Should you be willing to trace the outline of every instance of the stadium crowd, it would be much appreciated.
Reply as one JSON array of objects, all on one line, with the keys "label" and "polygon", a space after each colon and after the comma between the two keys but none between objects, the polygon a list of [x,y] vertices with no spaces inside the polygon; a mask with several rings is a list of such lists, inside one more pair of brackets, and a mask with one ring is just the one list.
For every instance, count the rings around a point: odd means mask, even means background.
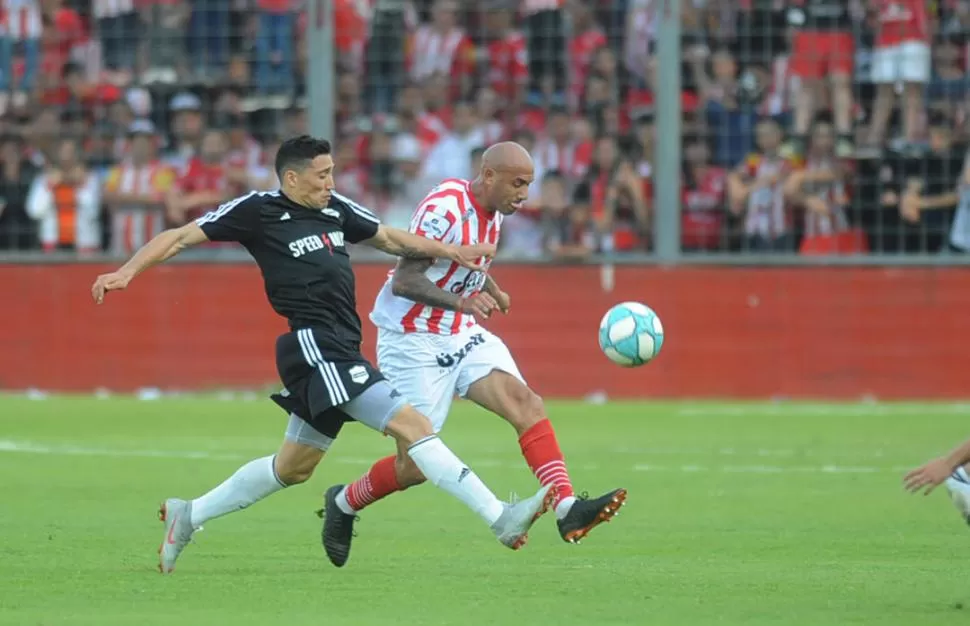
[{"label": "stadium crowd", "polygon": [[[966,36],[970,31],[970,0],[683,0],[683,114],[682,247],[690,251],[788,251],[796,254],[970,251],[970,211],[962,210],[964,155],[970,132],[970,85]],[[443,177],[473,177],[483,146],[503,138],[519,141],[533,153],[538,173],[528,208],[506,221],[502,249],[520,256],[580,258],[599,252],[648,252],[652,246],[654,107],[657,84],[656,38],[663,0],[334,0],[337,188],[371,207],[393,225],[406,225],[418,200]],[[165,226],[181,224],[249,188],[274,188],[271,158],[281,138],[306,131],[306,14],[303,1],[288,0],[0,0],[0,251],[41,249],[128,254]]]}]

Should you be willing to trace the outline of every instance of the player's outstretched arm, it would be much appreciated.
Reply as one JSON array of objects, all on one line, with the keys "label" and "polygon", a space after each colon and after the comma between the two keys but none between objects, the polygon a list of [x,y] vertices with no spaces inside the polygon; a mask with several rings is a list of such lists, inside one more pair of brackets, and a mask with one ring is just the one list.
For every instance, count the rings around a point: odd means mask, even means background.
[{"label": "player's outstretched arm", "polygon": [[477,270],[481,269],[480,258],[494,256],[496,249],[493,244],[478,244],[467,246],[458,246],[441,242],[381,224],[378,228],[377,234],[363,243],[393,255],[409,259],[423,259],[446,258],[451,260],[468,269]]},{"label": "player's outstretched arm", "polygon": [[906,474],[904,481],[906,489],[912,492],[924,491],[926,495],[944,481],[959,467],[970,462],[970,439],[956,448],[947,456],[934,459]]},{"label": "player's outstretched arm", "polygon": [[116,271],[98,276],[92,288],[92,295],[96,303],[101,304],[107,292],[124,289],[134,277],[150,267],[171,258],[187,248],[206,242],[208,238],[200,227],[193,221],[181,227],[167,230],[156,236],[142,247],[120,268]]},{"label": "player's outstretched arm", "polygon": [[404,258],[399,261],[394,273],[391,286],[394,295],[428,306],[471,314],[480,319],[487,319],[494,310],[501,307],[489,293],[481,292],[466,298],[441,288],[428,278],[426,272],[433,262],[433,259],[414,259]]}]

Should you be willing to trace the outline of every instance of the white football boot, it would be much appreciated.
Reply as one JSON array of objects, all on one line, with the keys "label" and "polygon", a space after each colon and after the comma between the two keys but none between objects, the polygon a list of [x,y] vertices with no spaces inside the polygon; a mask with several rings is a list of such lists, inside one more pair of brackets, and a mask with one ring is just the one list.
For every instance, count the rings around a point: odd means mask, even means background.
[{"label": "white football boot", "polygon": [[503,503],[504,510],[501,516],[490,528],[502,544],[514,550],[518,550],[525,545],[529,529],[538,519],[552,507],[556,494],[554,485],[549,484],[540,488],[535,495],[527,499],[514,503]]},{"label": "white football boot", "polygon": [[945,486],[955,507],[956,507],[965,521],[970,525],[970,476],[963,467],[958,467],[950,477],[945,480]]},{"label": "white football boot", "polygon": [[197,529],[193,528],[191,521],[191,502],[174,498],[169,498],[159,508],[159,517],[165,526],[165,534],[159,549],[159,571],[164,574],[170,573],[174,570],[176,561],[184,548],[191,540],[194,533]]}]

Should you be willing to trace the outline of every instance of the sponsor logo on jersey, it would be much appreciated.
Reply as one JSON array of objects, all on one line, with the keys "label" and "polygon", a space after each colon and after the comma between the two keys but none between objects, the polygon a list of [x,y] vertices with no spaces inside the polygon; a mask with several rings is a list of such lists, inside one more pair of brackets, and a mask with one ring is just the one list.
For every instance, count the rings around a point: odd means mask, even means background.
[{"label": "sponsor logo on jersey", "polygon": [[341,215],[339,211],[329,208],[324,208],[322,211],[323,214],[340,219]]},{"label": "sponsor logo on jersey", "polygon": [[442,217],[433,213],[434,206],[432,204],[421,218],[418,227],[419,230],[430,235],[436,239],[443,239],[447,233],[450,225],[448,221]]},{"label": "sponsor logo on jersey", "polygon": [[350,368],[348,371],[352,381],[358,384],[362,384],[368,380],[369,374],[365,367],[358,365]]},{"label": "sponsor logo on jersey", "polygon": [[485,341],[484,336],[480,333],[471,336],[469,341],[459,350],[450,354],[445,353],[439,354],[436,358],[437,362],[441,368],[450,368],[458,364],[473,350],[475,346],[482,345]]},{"label": "sponsor logo on jersey", "polygon": [[318,235],[312,235],[304,237],[289,243],[289,248],[294,258],[298,258],[312,252],[327,249],[332,257],[334,248],[344,248],[344,236],[342,232],[337,231]]}]

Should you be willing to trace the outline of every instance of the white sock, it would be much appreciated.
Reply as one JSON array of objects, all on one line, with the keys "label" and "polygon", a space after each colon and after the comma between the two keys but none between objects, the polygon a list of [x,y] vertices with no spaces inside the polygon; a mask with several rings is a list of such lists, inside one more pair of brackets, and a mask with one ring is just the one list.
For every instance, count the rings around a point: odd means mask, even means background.
[{"label": "white sock", "polygon": [[563,519],[568,513],[571,507],[576,500],[576,496],[569,496],[562,499],[555,507],[555,514],[558,519]]},{"label": "white sock", "polygon": [[338,508],[346,515],[355,515],[356,512],[349,503],[346,493],[348,488],[345,486],[338,494],[335,499]]},{"label": "white sock", "polygon": [[222,483],[205,494],[192,501],[191,520],[193,527],[197,528],[207,521],[245,508],[266,497],[286,487],[277,477],[274,466],[275,455],[251,461],[238,469],[235,473]]},{"label": "white sock", "polygon": [[408,448],[408,454],[429,481],[433,484],[459,499],[491,526],[498,520],[504,510],[504,506],[474,473],[436,436],[432,435],[413,444]]}]

